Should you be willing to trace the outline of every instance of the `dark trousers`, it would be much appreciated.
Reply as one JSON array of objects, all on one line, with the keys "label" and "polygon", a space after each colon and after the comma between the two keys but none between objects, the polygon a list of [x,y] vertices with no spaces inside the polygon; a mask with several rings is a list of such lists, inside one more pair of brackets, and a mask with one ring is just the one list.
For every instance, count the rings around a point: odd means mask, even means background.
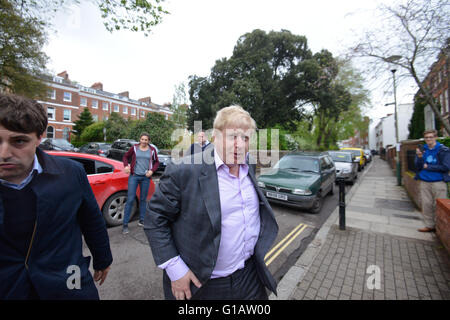
[{"label": "dark trousers", "polygon": [[[211,279],[206,283],[193,295],[192,300],[269,300],[264,286],[257,273],[255,262],[253,258],[251,258],[246,261],[244,268],[236,271],[232,274],[226,277]],[[174,299],[170,288],[165,288],[165,293],[166,299]]]}]

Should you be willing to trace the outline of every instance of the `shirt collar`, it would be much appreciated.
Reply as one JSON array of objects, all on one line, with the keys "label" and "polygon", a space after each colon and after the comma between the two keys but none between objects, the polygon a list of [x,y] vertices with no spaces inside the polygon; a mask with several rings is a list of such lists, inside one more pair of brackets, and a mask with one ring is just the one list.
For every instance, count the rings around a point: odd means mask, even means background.
[{"label": "shirt collar", "polygon": [[[219,155],[216,148],[214,146],[214,157],[216,169],[217,172],[222,166],[226,167],[227,171],[229,171],[229,169],[223,161]],[[248,171],[248,164],[241,164],[239,167],[240,170],[244,169],[243,170],[244,174],[246,175]]]},{"label": "shirt collar", "polygon": [[30,183],[33,178],[35,174],[39,174],[43,172],[43,169],[39,162],[36,154],[35,153],[33,167],[28,176],[19,184],[15,184],[2,179],[0,179],[0,184],[1,182],[4,186],[19,190],[23,189],[24,187]]}]

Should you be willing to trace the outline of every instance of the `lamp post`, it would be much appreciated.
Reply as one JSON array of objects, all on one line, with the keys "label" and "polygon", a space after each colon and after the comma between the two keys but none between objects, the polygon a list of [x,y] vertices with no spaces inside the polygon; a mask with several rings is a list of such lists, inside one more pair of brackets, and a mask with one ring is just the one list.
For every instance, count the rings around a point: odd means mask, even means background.
[{"label": "lamp post", "polygon": [[393,75],[394,96],[394,103],[389,103],[384,105],[386,106],[394,104],[395,110],[394,108],[395,126],[396,147],[396,167],[397,185],[401,187],[401,166],[399,154],[399,147],[398,122],[397,106],[396,91],[396,80],[395,75],[396,69],[392,69],[391,71]]}]

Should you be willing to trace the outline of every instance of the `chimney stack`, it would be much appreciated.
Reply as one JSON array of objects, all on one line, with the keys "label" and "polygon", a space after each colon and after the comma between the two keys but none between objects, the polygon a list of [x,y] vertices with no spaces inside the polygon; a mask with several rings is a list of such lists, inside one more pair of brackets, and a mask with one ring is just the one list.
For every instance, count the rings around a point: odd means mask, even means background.
[{"label": "chimney stack", "polygon": [[125,92],[118,93],[119,96],[124,96],[128,98],[129,98],[129,91],[125,91]]},{"label": "chimney stack", "polygon": [[149,104],[151,104],[151,98],[150,96],[148,97],[141,98],[137,101],[143,102]]},{"label": "chimney stack", "polygon": [[69,81],[69,76],[67,72],[68,71],[64,71],[58,74],[57,75],[57,76],[62,77],[67,81]]},{"label": "chimney stack", "polygon": [[90,87],[94,89],[103,91],[103,84],[101,82],[97,82],[95,83]]}]

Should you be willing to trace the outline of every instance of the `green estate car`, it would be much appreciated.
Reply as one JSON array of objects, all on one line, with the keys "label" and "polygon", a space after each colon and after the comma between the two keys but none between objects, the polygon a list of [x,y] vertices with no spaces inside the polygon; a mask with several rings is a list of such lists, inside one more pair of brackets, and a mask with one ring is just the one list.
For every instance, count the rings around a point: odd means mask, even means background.
[{"label": "green estate car", "polygon": [[328,193],[333,194],[336,175],[335,165],[328,153],[312,152],[293,152],[281,158],[271,171],[258,177],[258,186],[267,198],[271,202],[293,206],[308,210],[314,213],[320,212],[323,204],[324,198]]}]

